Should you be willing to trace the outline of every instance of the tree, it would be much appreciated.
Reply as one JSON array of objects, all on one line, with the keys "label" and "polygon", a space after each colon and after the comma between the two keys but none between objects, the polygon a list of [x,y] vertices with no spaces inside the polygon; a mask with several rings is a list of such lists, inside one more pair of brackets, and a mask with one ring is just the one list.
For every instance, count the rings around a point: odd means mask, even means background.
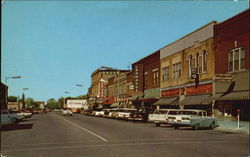
[{"label": "tree", "polygon": [[[25,103],[27,107],[27,108],[36,109],[39,107],[37,103],[36,104],[33,98],[27,98],[25,101]],[[25,106],[25,108],[26,108],[26,107]]]},{"label": "tree", "polygon": [[17,97],[15,96],[8,96],[8,102],[17,102]]},{"label": "tree", "polygon": [[54,109],[58,108],[58,103],[54,98],[50,98],[49,100],[48,98],[47,105],[49,109]]},{"label": "tree", "polygon": [[64,102],[64,98],[62,97],[61,96],[58,100],[58,104],[57,108],[61,108],[59,109],[63,108]]}]

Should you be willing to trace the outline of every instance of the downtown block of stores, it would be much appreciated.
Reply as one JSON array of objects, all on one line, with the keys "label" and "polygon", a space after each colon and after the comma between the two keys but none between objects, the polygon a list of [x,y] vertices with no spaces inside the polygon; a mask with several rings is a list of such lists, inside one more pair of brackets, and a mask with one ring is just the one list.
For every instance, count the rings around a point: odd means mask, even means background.
[{"label": "downtown block of stores", "polygon": [[[240,110],[240,117],[244,120],[249,120],[249,19],[249,9],[237,15],[220,23],[213,21],[172,43],[143,58],[132,64],[132,71],[127,71],[127,91],[123,93],[121,98],[118,92],[111,94],[108,86],[106,89],[106,98],[102,97],[107,103],[118,104],[126,99],[127,107],[132,106],[136,108],[145,108],[149,109],[160,108],[185,108],[204,109],[216,116],[222,116],[235,117],[239,108]],[[192,78],[193,70],[196,71],[196,79]],[[113,81],[113,86],[118,82]],[[112,91],[117,91],[114,87]],[[106,85],[109,84],[108,78]]]}]

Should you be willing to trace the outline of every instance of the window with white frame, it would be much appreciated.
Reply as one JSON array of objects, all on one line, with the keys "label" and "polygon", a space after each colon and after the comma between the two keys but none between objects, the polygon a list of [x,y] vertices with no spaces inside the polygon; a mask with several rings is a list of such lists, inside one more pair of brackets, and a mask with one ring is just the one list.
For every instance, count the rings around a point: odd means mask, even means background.
[{"label": "window with white frame", "polygon": [[237,48],[232,50],[228,53],[228,71],[236,71],[241,70],[245,68],[245,52],[244,48],[240,47],[241,48]]},{"label": "window with white frame", "polygon": [[181,62],[180,62],[173,64],[173,78],[176,79],[181,77]]},{"label": "window with white frame", "polygon": [[189,77],[191,77],[191,73],[192,65],[192,59],[193,59],[192,55],[190,55],[188,60],[189,68]]},{"label": "window with white frame", "polygon": [[202,54],[202,71],[204,74],[207,70],[207,51],[203,51]]},{"label": "window with white frame", "polygon": [[169,80],[169,67],[163,67],[162,70],[162,79],[164,83],[166,81]]}]

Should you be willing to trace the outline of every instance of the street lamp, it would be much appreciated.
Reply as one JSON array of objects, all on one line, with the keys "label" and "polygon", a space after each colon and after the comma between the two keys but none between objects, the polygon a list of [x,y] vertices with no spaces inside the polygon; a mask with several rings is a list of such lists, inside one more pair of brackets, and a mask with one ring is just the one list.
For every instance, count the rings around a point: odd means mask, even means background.
[{"label": "street lamp", "polygon": [[18,79],[22,77],[20,76],[13,76],[9,77],[5,77],[5,82],[7,86],[7,80],[10,79]]},{"label": "street lamp", "polygon": [[25,110],[25,96],[24,91],[30,89],[28,88],[24,88],[22,89],[23,91],[23,96],[22,94],[23,103],[23,107]]},{"label": "street lamp", "polygon": [[[64,95],[63,104],[63,108],[65,108],[65,97]],[[64,92],[65,94],[69,94],[71,92],[65,91]]]}]

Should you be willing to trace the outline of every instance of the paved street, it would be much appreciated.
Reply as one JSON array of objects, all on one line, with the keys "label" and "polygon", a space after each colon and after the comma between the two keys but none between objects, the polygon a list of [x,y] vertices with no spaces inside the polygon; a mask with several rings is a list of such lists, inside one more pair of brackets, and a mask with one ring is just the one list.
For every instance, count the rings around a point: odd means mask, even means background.
[{"label": "paved street", "polygon": [[33,117],[13,128],[5,128],[1,133],[1,151],[3,156],[12,157],[85,157],[141,157],[190,156],[204,157],[205,156],[218,156],[247,157],[249,153],[249,136],[248,134],[211,130],[200,130],[196,131],[186,128],[178,130],[168,127],[156,127],[151,123],[136,123],[118,120],[86,116],[75,114],[71,117],[62,116],[60,113],[50,112],[51,113],[33,115]]}]

